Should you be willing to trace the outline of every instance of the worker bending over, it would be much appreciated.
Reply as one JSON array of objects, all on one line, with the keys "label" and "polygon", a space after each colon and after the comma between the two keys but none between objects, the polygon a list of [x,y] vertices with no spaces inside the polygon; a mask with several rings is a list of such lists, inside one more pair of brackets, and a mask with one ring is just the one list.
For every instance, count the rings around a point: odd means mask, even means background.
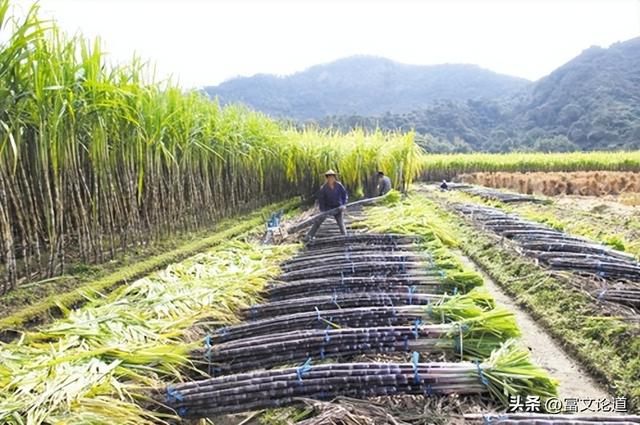
[{"label": "worker bending over", "polygon": [[[325,174],[326,181],[321,187],[318,193],[318,202],[321,213],[327,211],[337,208],[341,208],[334,215],[336,221],[340,230],[341,234],[346,235],[346,228],[344,223],[343,214],[348,197],[346,190],[342,184],[336,178],[336,172],[332,170],[328,170]],[[315,235],[319,228],[326,218],[325,215],[314,222],[313,226],[305,237],[305,241],[311,240]]]},{"label": "worker bending over", "polygon": [[378,196],[382,196],[389,192],[391,190],[392,186],[392,185],[391,181],[389,177],[384,175],[384,172],[380,171],[378,173],[378,184],[377,186]]}]

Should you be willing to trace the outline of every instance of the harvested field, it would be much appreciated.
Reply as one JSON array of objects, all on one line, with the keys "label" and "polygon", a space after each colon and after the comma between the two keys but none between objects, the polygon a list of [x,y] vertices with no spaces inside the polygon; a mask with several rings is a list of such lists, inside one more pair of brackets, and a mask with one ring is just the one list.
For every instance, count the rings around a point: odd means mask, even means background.
[{"label": "harvested field", "polygon": [[[581,209],[569,206],[561,211],[556,211],[556,203],[541,205],[528,203],[508,204],[485,200],[457,191],[442,192],[431,186],[424,186],[419,190],[435,203],[448,231],[457,239],[463,252],[475,261],[490,277],[522,306],[558,340],[565,350],[577,358],[594,376],[607,385],[614,394],[625,394],[637,406],[640,394],[638,386],[640,338],[640,321],[636,310],[630,307],[635,303],[638,282],[634,279],[598,276],[598,266],[590,273],[553,269],[547,260],[564,255],[561,250],[548,250],[525,249],[520,242],[529,243],[532,237],[540,237],[545,244],[555,237],[568,238],[567,248],[573,250],[576,242],[585,243],[584,239],[558,231],[568,223],[580,226]],[[537,222],[529,222],[530,228],[518,228],[519,224],[527,223],[516,213],[535,210],[538,215]],[[629,258],[627,254],[600,246],[600,253],[587,255],[593,258],[606,252],[614,254],[613,264],[618,264],[618,256]],[[557,212],[561,221],[554,222],[549,216],[542,220],[542,215],[548,211]],[[585,263],[570,261],[555,265],[573,269]],[[599,229],[607,229],[608,221],[600,219],[592,224]],[[457,213],[453,206],[468,206],[466,215]],[[483,216],[482,211],[495,212],[498,216]],[[553,224],[553,228],[542,225],[548,220]],[[500,224],[501,217],[513,222]],[[476,217],[472,213],[475,208],[480,212]],[[500,208],[489,208],[489,204]]]},{"label": "harvested field", "polygon": [[[209,379],[172,385],[160,390],[159,401],[167,401],[167,407],[182,417],[197,418],[300,404],[300,396],[329,401],[337,396],[364,399],[383,396],[414,395],[441,397],[470,395],[505,402],[503,383],[516,391],[522,385],[529,386],[528,391],[552,394],[555,386],[540,369],[528,365],[527,355],[512,338],[520,335],[512,313],[496,306],[491,296],[479,288],[483,281],[477,274],[464,270],[433,232],[433,227],[420,226],[415,234],[407,226],[416,219],[405,215],[393,221],[380,221],[379,209],[365,219],[351,224],[359,229],[347,237],[335,235],[332,224],[323,224],[319,237],[307,244],[306,249],[282,264],[283,271],[266,289],[267,302],[244,309],[245,322],[220,328],[207,335],[203,347],[189,353],[194,362],[213,377]],[[513,381],[504,374],[508,370],[521,370],[521,375]],[[340,362],[324,364],[325,359]]]},{"label": "harvested field", "polygon": [[579,274],[589,274],[599,279],[612,282],[610,285],[602,284],[592,294],[600,300],[606,300],[640,308],[640,263],[632,256],[582,238],[577,238],[543,225],[525,220],[495,208],[470,204],[456,204],[452,207],[478,225],[514,242],[516,247],[523,255],[534,258],[554,270],[567,271]]},{"label": "harvested field", "polygon": [[465,183],[469,183],[496,188],[503,188],[513,190],[525,194],[541,194],[549,196],[554,196],[563,194],[568,195],[596,196],[615,195],[626,193],[640,193],[640,173],[634,172],[600,171],[593,172],[529,172],[525,173],[519,172],[484,172],[459,175],[458,180]]}]

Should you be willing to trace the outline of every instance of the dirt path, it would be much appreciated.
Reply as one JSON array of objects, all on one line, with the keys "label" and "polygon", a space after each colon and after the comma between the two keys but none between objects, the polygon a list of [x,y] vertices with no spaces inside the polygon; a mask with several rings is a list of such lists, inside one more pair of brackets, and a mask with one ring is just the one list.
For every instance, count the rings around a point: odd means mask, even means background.
[{"label": "dirt path", "polygon": [[572,397],[577,398],[586,398],[599,399],[611,397],[580,365],[566,354],[555,340],[525,311],[508,295],[474,262],[461,252],[456,251],[465,266],[482,274],[487,289],[494,297],[498,304],[505,306],[515,314],[518,325],[522,332],[522,339],[530,351],[535,363],[545,368],[555,378],[559,380],[560,384],[558,390],[560,399]]}]

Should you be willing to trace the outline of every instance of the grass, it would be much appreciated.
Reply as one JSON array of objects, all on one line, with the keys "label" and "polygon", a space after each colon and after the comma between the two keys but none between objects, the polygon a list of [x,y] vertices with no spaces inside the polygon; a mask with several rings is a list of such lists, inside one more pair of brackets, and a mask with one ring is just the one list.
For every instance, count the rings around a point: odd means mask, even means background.
[{"label": "grass", "polygon": [[17,336],[15,330],[20,330],[44,323],[55,317],[65,316],[70,309],[83,303],[99,294],[105,294],[117,287],[150,272],[221,243],[266,222],[267,215],[271,212],[281,209],[289,210],[299,205],[295,200],[272,205],[252,213],[235,219],[225,220],[216,227],[223,230],[207,237],[190,242],[174,250],[141,261],[100,278],[65,293],[54,293],[41,301],[23,309],[0,320],[0,329],[6,338]]},{"label": "grass", "polygon": [[460,217],[446,209],[446,201],[436,196],[431,202],[439,217],[446,217],[447,229],[455,238],[463,252],[479,265],[509,294],[525,308],[575,357],[601,382],[607,386],[613,394],[627,397],[636,410],[640,405],[640,359],[637,355],[640,350],[640,330],[637,325],[615,317],[605,317],[593,299],[583,292],[576,290],[569,283],[554,276],[530,260],[506,249],[482,232],[468,224]]}]

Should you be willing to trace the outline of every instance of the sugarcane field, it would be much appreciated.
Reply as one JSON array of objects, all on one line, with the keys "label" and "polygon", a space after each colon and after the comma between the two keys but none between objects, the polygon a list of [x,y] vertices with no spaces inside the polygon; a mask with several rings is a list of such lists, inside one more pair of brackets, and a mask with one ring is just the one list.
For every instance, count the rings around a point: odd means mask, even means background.
[{"label": "sugarcane field", "polygon": [[0,0],[0,425],[134,424],[239,425],[591,425],[640,425],[640,100],[640,4],[634,1],[466,2],[271,0],[212,1]]}]

